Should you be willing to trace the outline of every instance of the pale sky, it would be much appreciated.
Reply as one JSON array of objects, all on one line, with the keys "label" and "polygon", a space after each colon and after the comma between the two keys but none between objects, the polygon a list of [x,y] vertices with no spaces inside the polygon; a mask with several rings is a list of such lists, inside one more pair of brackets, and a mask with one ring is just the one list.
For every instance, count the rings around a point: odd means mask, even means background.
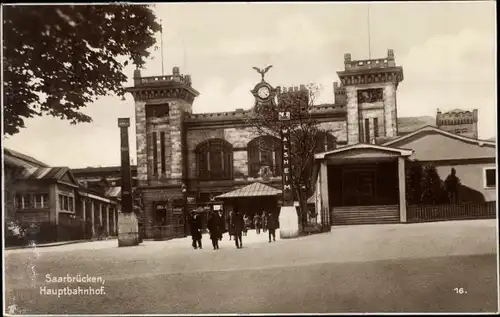
[{"label": "pale sky", "polygon": [[[249,91],[261,79],[251,66],[262,67],[270,63],[274,66],[265,77],[273,86],[289,86],[315,82],[325,87],[318,102],[333,102],[333,82],[338,80],[336,72],[343,69],[343,53],[351,53],[353,60],[369,58],[367,4],[362,3],[194,3],[156,4],[156,14],[163,20],[164,62],[166,75],[170,74],[173,66],[179,66],[181,73],[192,75],[193,85],[200,93],[193,106],[194,112],[217,112],[253,107],[254,99]],[[404,67],[404,79],[398,89],[398,116],[435,116],[438,107],[444,111],[458,108],[479,110],[479,138],[496,137],[496,48],[495,1],[484,2],[402,3],[370,3],[371,58],[384,58],[389,48],[394,49],[397,64]],[[82,167],[120,165],[119,129],[116,122],[119,117],[131,117],[130,139],[131,153],[135,163],[135,135],[134,102],[131,95],[127,95],[125,102],[118,97],[105,97],[90,105],[83,111],[93,118],[93,123],[74,126],[65,121],[48,117],[35,118],[26,121],[27,128],[4,142],[5,146],[32,156],[52,166]],[[156,51],[156,60],[149,61],[142,72],[143,76],[161,75],[160,51]],[[125,69],[129,77],[128,87],[132,85],[133,65]]]}]

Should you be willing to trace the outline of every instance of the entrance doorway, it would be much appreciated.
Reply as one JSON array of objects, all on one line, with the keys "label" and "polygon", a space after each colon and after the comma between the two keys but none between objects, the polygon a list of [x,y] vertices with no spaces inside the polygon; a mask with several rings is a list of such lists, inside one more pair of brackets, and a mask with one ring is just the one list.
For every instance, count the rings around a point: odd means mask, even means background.
[{"label": "entrance doorway", "polygon": [[375,169],[345,169],[342,174],[342,196],[343,200],[342,205],[347,206],[360,206],[376,204],[376,199],[375,176],[376,172]]}]

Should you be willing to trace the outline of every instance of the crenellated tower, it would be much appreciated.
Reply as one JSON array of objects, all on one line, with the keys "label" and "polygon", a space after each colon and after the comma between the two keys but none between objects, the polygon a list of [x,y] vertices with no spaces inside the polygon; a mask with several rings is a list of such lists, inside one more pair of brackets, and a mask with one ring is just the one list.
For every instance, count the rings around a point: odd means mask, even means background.
[{"label": "crenellated tower", "polygon": [[473,109],[472,111],[457,109],[442,113],[438,108],[436,116],[436,126],[440,129],[457,134],[463,135],[468,137],[478,139],[478,129],[477,125],[478,121],[478,109]]},{"label": "crenellated tower", "polygon": [[348,144],[365,143],[375,143],[378,137],[397,137],[397,106],[396,93],[398,85],[403,79],[403,70],[401,66],[397,66],[393,50],[389,49],[386,59],[352,60],[350,53],[344,54],[344,70],[337,72],[341,82],[341,86],[334,86],[339,95],[335,94],[335,99],[340,103],[345,102],[347,110],[347,134]]},{"label": "crenellated tower", "polygon": [[134,86],[126,89],[133,94],[135,101],[137,152],[137,171],[138,185],[142,187],[155,186],[163,186],[180,189],[187,174],[184,160],[185,144],[183,117],[187,113],[192,113],[192,106],[194,98],[200,94],[192,86],[190,75],[181,75],[178,67],[173,67],[172,75],[165,76],[143,77],[138,69],[134,73]]}]

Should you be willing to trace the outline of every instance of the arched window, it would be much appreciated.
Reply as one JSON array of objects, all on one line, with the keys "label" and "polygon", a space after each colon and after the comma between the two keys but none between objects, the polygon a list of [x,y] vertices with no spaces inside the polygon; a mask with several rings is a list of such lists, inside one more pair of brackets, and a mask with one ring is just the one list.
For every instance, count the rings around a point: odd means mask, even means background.
[{"label": "arched window", "polygon": [[316,140],[315,153],[319,153],[334,150],[336,149],[336,139],[334,136],[327,132],[322,131],[318,131],[316,134]]},{"label": "arched window", "polygon": [[266,173],[269,176],[275,176],[273,177],[281,176],[282,170],[282,164],[281,141],[277,138],[270,136],[260,136],[250,141],[247,146],[249,175],[251,177],[264,177]]},{"label": "arched window", "polygon": [[233,171],[233,146],[228,142],[221,139],[211,139],[199,144],[196,150],[197,155],[198,177],[201,180],[215,180],[232,179]]}]

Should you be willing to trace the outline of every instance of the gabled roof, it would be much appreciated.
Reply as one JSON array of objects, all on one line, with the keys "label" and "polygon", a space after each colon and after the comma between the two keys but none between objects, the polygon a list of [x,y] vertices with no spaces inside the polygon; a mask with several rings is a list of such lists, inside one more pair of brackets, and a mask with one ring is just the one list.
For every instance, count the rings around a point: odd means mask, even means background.
[{"label": "gabled roof", "polygon": [[476,144],[480,146],[487,145],[491,146],[495,146],[495,142],[493,141],[481,140],[468,137],[449,132],[430,125],[421,128],[413,132],[397,138],[391,140],[383,144],[385,146],[389,146],[411,138],[419,134],[429,132],[433,132],[441,134],[449,137],[455,139],[470,143]]},{"label": "gabled roof", "polygon": [[413,152],[413,150],[407,149],[397,148],[385,146],[370,144],[359,143],[353,145],[342,147],[334,150],[321,153],[315,154],[315,160],[323,159],[328,156],[348,151],[363,149],[369,149],[379,151],[396,153],[402,156],[410,156]]},{"label": "gabled roof", "polygon": [[278,195],[282,193],[282,191],[264,184],[258,182],[251,184],[239,189],[234,190],[232,191],[215,197],[216,199],[223,198],[228,198],[249,197],[270,196],[274,196]]},{"label": "gabled roof", "polygon": [[71,181],[73,186],[74,185],[78,186],[78,183],[72,174],[68,167],[31,167],[33,168],[28,168],[23,171],[19,177],[19,179],[28,180],[49,180],[64,181],[64,176],[68,175],[70,183]]},{"label": "gabled roof", "polygon": [[32,157],[16,151],[6,148],[4,148],[4,162],[7,164],[25,168],[40,167],[49,167],[48,165],[40,161],[39,161]]}]

